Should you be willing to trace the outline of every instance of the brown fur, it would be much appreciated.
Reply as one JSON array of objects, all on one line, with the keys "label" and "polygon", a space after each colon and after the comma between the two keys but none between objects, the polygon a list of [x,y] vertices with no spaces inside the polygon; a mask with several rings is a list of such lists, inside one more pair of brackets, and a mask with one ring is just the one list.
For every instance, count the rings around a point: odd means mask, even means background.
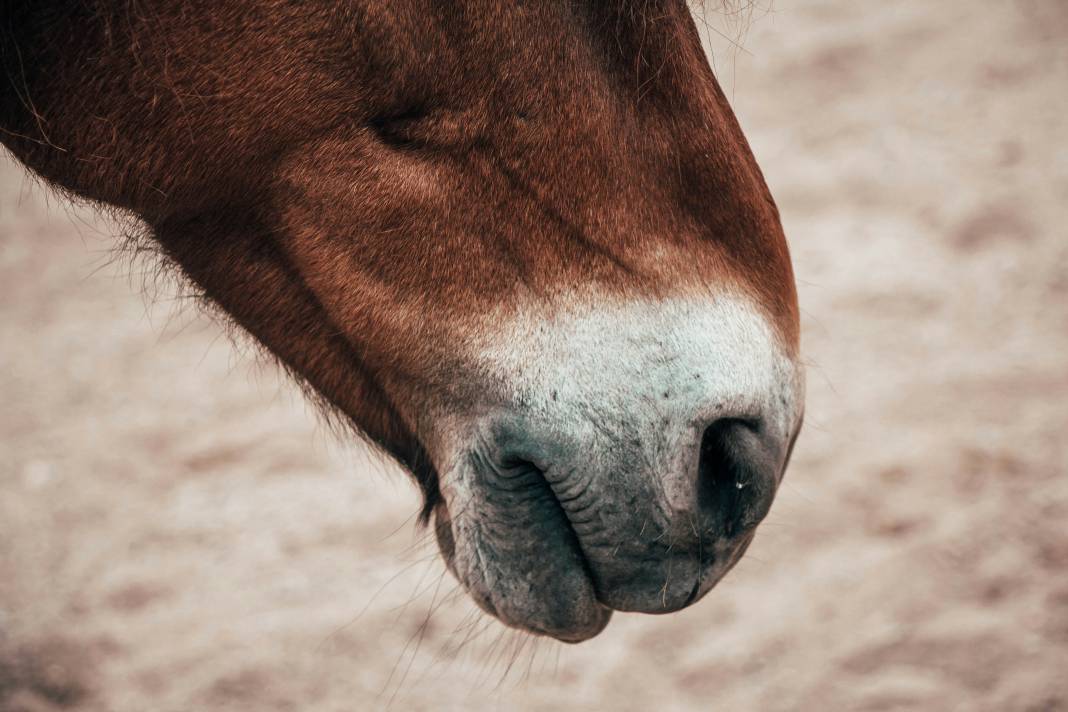
[{"label": "brown fur", "polygon": [[162,248],[203,292],[373,440],[411,469],[425,489],[428,513],[437,499],[436,469],[420,438],[427,414],[414,405],[416,393],[463,398],[463,372],[450,350],[489,308],[506,308],[522,295],[550,302],[570,285],[581,284],[624,296],[685,294],[729,283],[751,294],[772,320],[789,350],[797,349],[797,306],[788,254],[774,203],[705,57],[683,0],[652,0],[643,3],[531,0],[284,2],[280,0],[86,0],[79,2],[4,3],[0,36],[0,140],[35,173],[72,194],[131,212],[145,222]]}]

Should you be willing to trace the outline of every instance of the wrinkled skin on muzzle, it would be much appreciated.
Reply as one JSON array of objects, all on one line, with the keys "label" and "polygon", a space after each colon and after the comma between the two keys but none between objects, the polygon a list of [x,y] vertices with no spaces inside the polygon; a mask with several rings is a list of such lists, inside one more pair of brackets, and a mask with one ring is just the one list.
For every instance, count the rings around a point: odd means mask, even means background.
[{"label": "wrinkled skin on muzzle", "polygon": [[613,610],[668,613],[700,599],[741,556],[773,500],[800,423],[803,397],[795,284],[776,207],[701,48],[692,17],[682,0],[546,2],[320,1],[290,5],[262,0],[155,0],[133,14],[124,2],[18,4],[0,37],[5,89],[0,107],[0,140],[32,170],[67,192],[132,213],[146,225],[149,238],[196,286],[360,432],[403,464],[419,483],[444,559],[477,604],[509,625],[573,642],[603,630]]}]

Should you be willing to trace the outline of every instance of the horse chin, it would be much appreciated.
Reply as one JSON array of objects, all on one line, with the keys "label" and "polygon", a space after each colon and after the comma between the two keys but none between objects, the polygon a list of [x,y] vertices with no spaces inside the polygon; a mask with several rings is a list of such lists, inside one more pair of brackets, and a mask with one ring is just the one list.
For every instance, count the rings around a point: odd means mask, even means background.
[{"label": "horse chin", "polygon": [[[579,643],[597,636],[609,623],[613,611],[599,602],[580,549],[567,528],[547,517],[517,538],[513,522],[493,521],[493,517],[452,517],[447,498],[435,508],[434,525],[440,552],[448,568],[480,608],[512,628],[569,643]],[[531,512],[537,512],[541,504],[532,501]]]}]

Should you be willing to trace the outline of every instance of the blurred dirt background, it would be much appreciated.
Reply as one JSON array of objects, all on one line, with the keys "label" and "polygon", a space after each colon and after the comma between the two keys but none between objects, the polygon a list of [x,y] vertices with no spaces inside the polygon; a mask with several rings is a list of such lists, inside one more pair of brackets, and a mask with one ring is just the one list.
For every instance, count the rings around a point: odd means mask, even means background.
[{"label": "blurred dirt background", "polygon": [[1068,6],[1056,1],[858,3],[843,0],[776,0],[771,12],[757,8],[747,29],[706,10],[713,60],[781,208],[799,276],[810,387],[807,423],[784,488],[747,559],[701,604],[669,617],[618,615],[602,636],[577,648],[525,638],[473,613],[412,521],[417,492],[394,467],[331,434],[277,372],[231,342],[216,325],[161,293],[144,297],[140,270],[112,263],[112,227],[36,187],[8,157],[0,169],[0,709],[27,711],[363,710],[367,709],[970,710],[1049,712],[1068,709]]}]

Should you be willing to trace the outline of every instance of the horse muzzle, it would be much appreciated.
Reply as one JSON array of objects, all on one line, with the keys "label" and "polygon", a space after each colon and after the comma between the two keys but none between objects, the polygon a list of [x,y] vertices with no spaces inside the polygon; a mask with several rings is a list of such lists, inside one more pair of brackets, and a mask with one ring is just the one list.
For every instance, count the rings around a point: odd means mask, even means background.
[{"label": "horse muzzle", "polygon": [[681,302],[553,319],[553,328],[531,328],[517,335],[508,351],[482,354],[494,370],[487,383],[504,384],[505,393],[474,418],[455,418],[440,441],[451,450],[439,480],[443,499],[436,509],[436,530],[443,557],[477,603],[509,625],[573,643],[590,638],[603,630],[613,610],[663,614],[688,606],[706,594],[741,557],[771,506],[801,422],[802,373],[761,315],[744,303],[722,300],[708,304]]}]

